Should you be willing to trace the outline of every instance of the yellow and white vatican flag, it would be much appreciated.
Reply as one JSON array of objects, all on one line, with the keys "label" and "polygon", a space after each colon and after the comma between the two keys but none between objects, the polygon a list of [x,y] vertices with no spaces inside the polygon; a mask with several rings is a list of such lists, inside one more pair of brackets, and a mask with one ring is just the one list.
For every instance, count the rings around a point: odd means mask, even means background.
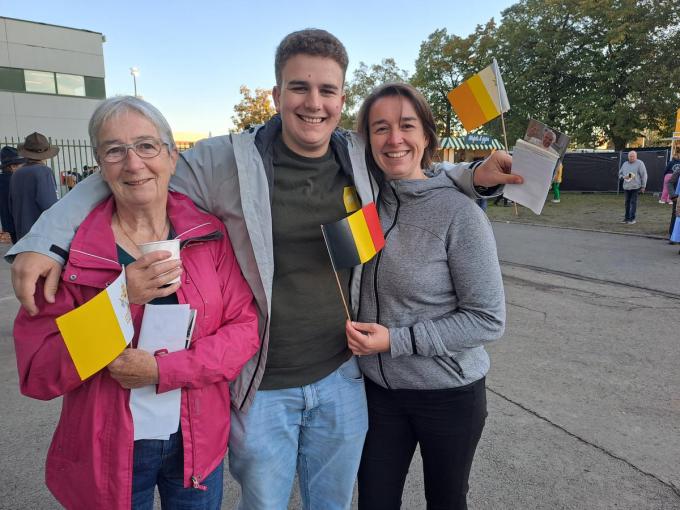
[{"label": "yellow and white vatican flag", "polygon": [[493,59],[493,63],[466,80],[460,85],[448,93],[449,101],[465,129],[471,131],[508,111],[510,106],[505,88],[496,59]]},{"label": "yellow and white vatican flag", "polygon": [[81,380],[86,379],[108,365],[112,361],[127,347],[134,335],[134,331],[128,298],[124,268],[119,277],[104,290],[83,305],[57,318],[56,322]]}]

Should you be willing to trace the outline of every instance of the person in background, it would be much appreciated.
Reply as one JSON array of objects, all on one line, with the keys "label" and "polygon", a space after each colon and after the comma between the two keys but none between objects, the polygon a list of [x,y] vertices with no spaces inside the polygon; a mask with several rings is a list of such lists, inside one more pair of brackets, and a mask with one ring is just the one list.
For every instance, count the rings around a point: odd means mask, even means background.
[{"label": "person in background", "polygon": [[563,163],[560,161],[555,172],[552,183],[553,198],[551,202],[554,203],[560,203],[560,185],[562,181]]},{"label": "person in background", "polygon": [[58,200],[56,192],[56,183],[52,169],[43,163],[47,160],[53,158],[59,151],[59,147],[52,145],[44,135],[34,132],[26,137],[24,142],[19,144],[18,152],[27,162],[13,174],[10,186],[10,208],[14,222],[17,241],[27,234],[43,212],[48,209]]},{"label": "person in background", "polygon": [[[93,113],[88,130],[104,179],[112,194],[91,211],[77,230],[54,303],[45,303],[39,290],[40,313],[32,317],[22,308],[15,321],[14,334],[21,393],[44,401],[63,395],[61,416],[46,461],[46,484],[58,501],[68,509],[146,510],[153,508],[156,486],[164,509],[220,510],[223,490],[223,464],[230,428],[230,383],[259,347],[258,323],[252,294],[241,273],[224,226],[218,219],[199,210],[186,196],[167,191],[178,155],[168,122],[156,108],[137,97],[121,96],[103,101]],[[119,275],[124,266],[136,345],[146,302],[159,306],[183,303],[198,311],[189,347],[172,353],[154,353],[127,347],[111,364],[84,381],[79,377],[54,319],[89,301]],[[137,437],[129,407],[130,389],[153,385],[159,394],[182,389],[174,432],[166,437]],[[170,239],[181,239],[181,268],[170,269],[167,261],[157,264],[168,252],[141,255],[139,244]],[[181,275],[180,283],[169,283]]]},{"label": "person in background", "polygon": [[8,146],[4,146],[0,151],[0,221],[2,225],[2,230],[9,234],[12,244],[17,242],[16,232],[13,219],[9,204],[10,183],[13,173],[21,167],[25,163],[25,159],[19,156],[16,148]]},{"label": "person in background", "polygon": [[[671,200],[672,207],[671,208],[671,215],[669,229],[668,240],[669,244],[678,244],[678,242],[674,240],[674,231],[676,227],[676,218],[680,216],[680,202],[678,199],[680,192],[680,165],[675,165],[672,173],[666,184],[665,190]],[[678,149],[676,155],[680,156],[680,149]],[[675,233],[677,238],[678,233]]]},{"label": "person in background", "polygon": [[636,224],[636,213],[638,197],[638,193],[644,193],[647,181],[647,172],[644,162],[638,159],[636,151],[631,150],[628,154],[627,161],[623,163],[619,171],[619,178],[623,180],[623,187],[625,195],[625,213],[624,218],[620,223],[631,224]]},{"label": "person in background", "polygon": [[501,338],[505,326],[505,302],[502,278],[490,221],[469,198],[460,193],[448,175],[431,164],[438,147],[434,117],[424,97],[410,85],[396,82],[378,87],[366,98],[358,114],[358,131],[366,139],[369,167],[381,170],[379,213],[385,237],[385,248],[363,267],[358,322],[346,322],[347,340],[366,379],[369,425],[358,477],[359,510],[400,509],[403,486],[417,444],[423,459],[425,494],[428,509],[465,509],[470,469],[487,414],[485,380],[490,361],[484,345]]},{"label": "person in background", "polygon": [[675,148],[675,149],[671,158],[665,167],[663,179],[662,190],[659,203],[666,204],[672,204],[671,195],[674,193],[670,193],[667,185],[673,174],[676,170],[680,170],[680,146]]}]

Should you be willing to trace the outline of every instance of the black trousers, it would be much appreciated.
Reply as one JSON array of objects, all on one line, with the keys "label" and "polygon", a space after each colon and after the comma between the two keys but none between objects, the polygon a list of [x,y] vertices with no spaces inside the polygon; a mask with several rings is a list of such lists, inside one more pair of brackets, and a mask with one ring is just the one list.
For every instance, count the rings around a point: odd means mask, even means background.
[{"label": "black trousers", "polygon": [[359,510],[395,510],[400,508],[404,484],[415,449],[419,444],[423,462],[425,493],[428,510],[453,509],[467,509],[468,479],[475,451],[483,429],[487,412],[485,382],[484,378],[464,387],[441,390],[393,390],[385,389],[366,379],[366,386],[369,420],[369,428],[364,447],[358,476]]}]

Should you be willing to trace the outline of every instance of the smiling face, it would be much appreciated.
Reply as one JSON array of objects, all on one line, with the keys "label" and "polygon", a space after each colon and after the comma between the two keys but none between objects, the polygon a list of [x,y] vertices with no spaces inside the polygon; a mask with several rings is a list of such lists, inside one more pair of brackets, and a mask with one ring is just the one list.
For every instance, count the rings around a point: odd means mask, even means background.
[{"label": "smiling face", "polygon": [[339,122],[345,98],[343,91],[343,72],[339,64],[330,58],[298,54],[287,60],[282,70],[281,84],[273,88],[273,97],[277,110],[281,115],[283,140],[287,147],[299,155],[306,157],[321,157],[327,152],[331,135]]},{"label": "smiling face", "polygon": [[[164,206],[167,200],[168,184],[173,173],[178,156],[177,149],[170,150],[164,143],[160,153],[152,158],[142,159],[131,148],[127,152],[127,157],[118,163],[108,163],[101,160],[101,175],[110,187],[119,210],[126,208]],[[97,151],[100,157],[112,144],[131,144],[146,139],[161,139],[157,129],[146,117],[135,111],[128,110],[112,117],[102,124],[97,136],[99,145]]]},{"label": "smiling face", "polygon": [[428,141],[421,122],[410,100],[397,96],[385,96],[375,101],[368,113],[368,129],[372,155],[379,168],[384,172],[387,178],[392,180],[405,179],[425,179],[421,163]]}]

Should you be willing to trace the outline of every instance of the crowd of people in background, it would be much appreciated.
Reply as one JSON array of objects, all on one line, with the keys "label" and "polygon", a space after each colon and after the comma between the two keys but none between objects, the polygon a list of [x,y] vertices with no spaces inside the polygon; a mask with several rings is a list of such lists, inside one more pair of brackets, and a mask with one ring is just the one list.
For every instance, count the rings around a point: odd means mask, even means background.
[{"label": "crowd of people in background", "polygon": [[[10,241],[14,244],[28,231],[43,211],[58,200],[57,185],[52,169],[45,163],[59,154],[59,147],[51,144],[43,134],[34,132],[16,147],[6,146],[0,149],[0,233],[10,239],[0,238],[5,241]],[[79,182],[99,171],[99,165],[84,165],[80,171],[76,167],[69,171],[60,171],[59,182],[63,192],[72,190]],[[16,174],[17,178],[12,178]]]},{"label": "crowd of people in background", "polygon": [[94,173],[100,170],[98,165],[90,166],[84,164],[80,173],[75,167],[70,171],[62,171],[60,174],[60,182],[62,186],[66,187],[69,191],[75,187],[75,185]]},{"label": "crowd of people in background", "polygon": [[680,244],[680,201],[677,199],[680,194],[680,147],[676,147],[672,157],[665,168],[664,177],[664,188],[660,202],[671,203],[671,207],[669,228],[668,235],[668,242],[671,244]]}]

